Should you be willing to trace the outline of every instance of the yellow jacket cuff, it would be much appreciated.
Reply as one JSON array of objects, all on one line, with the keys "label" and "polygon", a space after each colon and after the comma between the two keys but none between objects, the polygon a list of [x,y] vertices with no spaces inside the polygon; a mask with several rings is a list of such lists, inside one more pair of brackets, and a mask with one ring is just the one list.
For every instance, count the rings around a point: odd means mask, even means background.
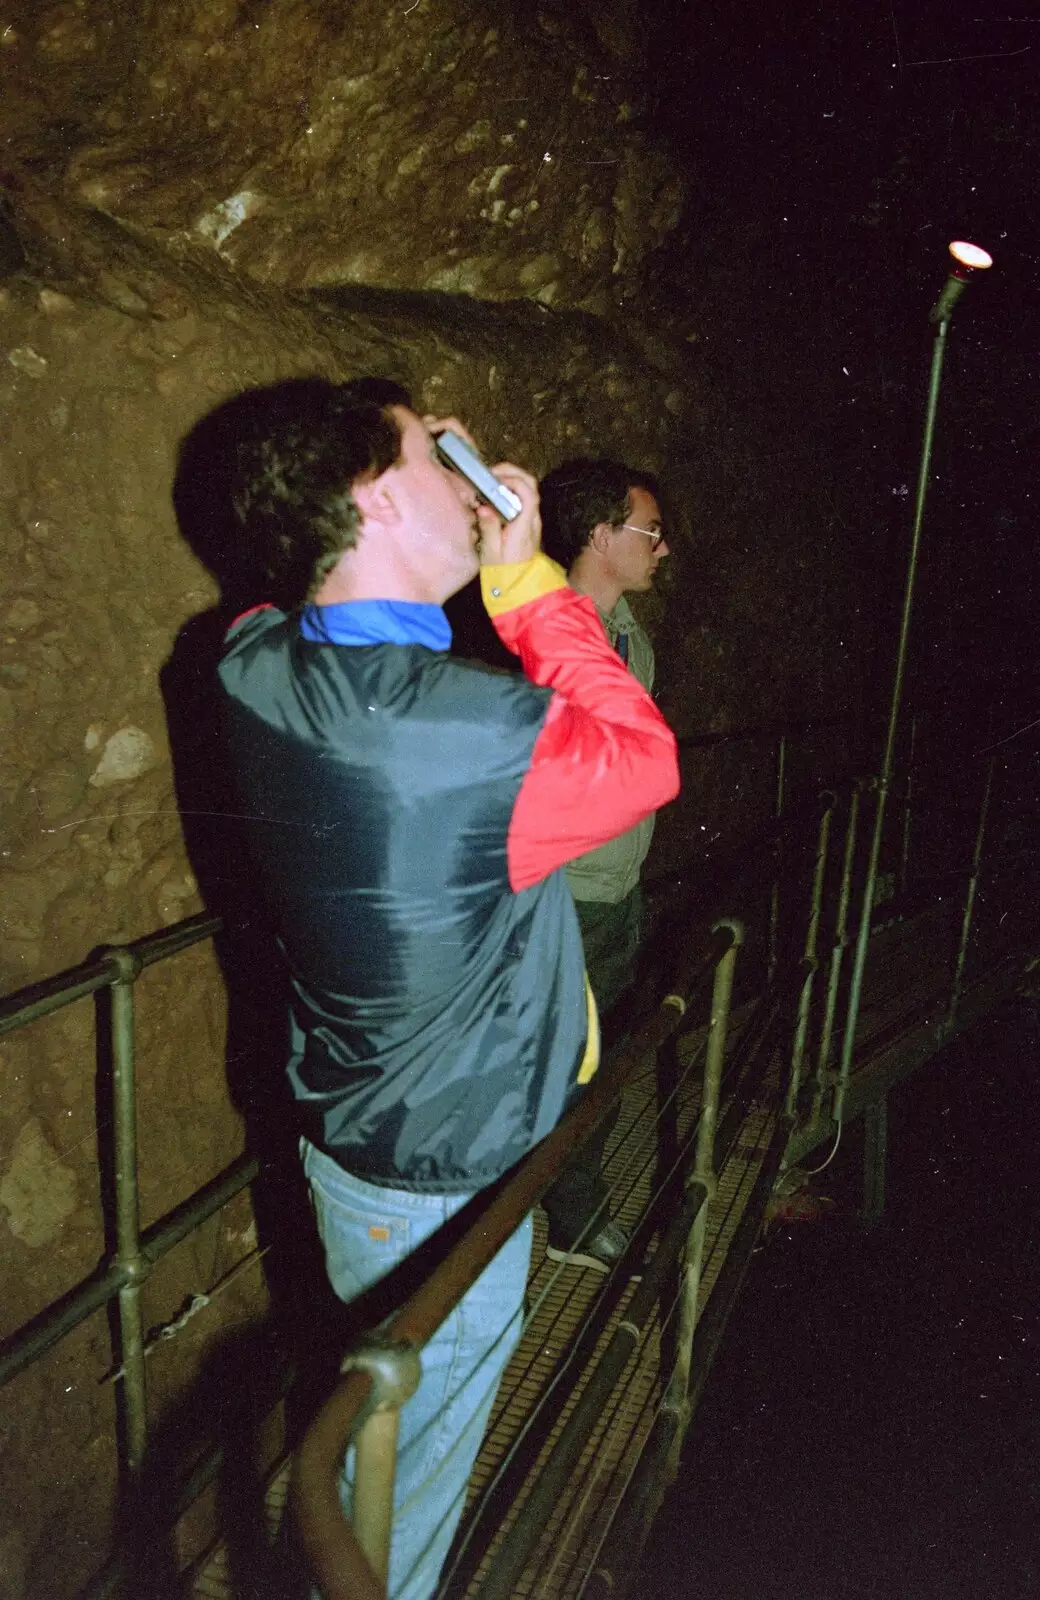
[{"label": "yellow jacket cuff", "polygon": [[564,569],[542,552],[525,562],[483,566],[480,570],[481,587],[484,604],[489,616],[516,609],[557,589],[568,586]]}]

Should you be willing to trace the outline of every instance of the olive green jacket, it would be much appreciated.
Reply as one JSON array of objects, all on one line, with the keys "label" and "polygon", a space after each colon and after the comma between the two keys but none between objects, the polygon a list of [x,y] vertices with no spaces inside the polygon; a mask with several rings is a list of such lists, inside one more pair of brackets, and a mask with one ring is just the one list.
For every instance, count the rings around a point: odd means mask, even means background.
[{"label": "olive green jacket", "polygon": [[[643,862],[650,846],[655,820],[652,814],[630,830],[601,846],[578,857],[567,866],[567,876],[575,900],[618,903],[637,886]],[[616,648],[619,634],[624,633],[628,636],[628,666],[640,683],[649,691],[653,689],[655,670],[654,654],[649,638],[636,620],[623,594],[611,614],[599,613],[610,643]]]}]

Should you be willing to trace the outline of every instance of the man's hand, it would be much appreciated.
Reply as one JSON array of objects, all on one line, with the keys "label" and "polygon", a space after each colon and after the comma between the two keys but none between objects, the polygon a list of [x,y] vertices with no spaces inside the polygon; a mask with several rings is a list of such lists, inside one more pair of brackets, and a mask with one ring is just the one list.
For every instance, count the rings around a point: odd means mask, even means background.
[{"label": "man's hand", "polygon": [[422,420],[427,429],[435,439],[439,433],[449,430],[459,435],[469,443],[479,454],[479,448],[468,429],[459,419],[453,416],[439,417],[433,414],[424,414]]},{"label": "man's hand", "polygon": [[[523,507],[519,515],[509,523],[504,523],[493,509],[480,501],[476,507],[481,536],[479,555],[481,566],[523,562],[531,559],[541,549],[541,527],[538,485],[535,477],[511,463],[499,463],[491,468],[492,472],[519,497]],[[421,419],[434,438],[442,431],[449,429],[459,434],[479,453],[479,448],[466,426],[455,417],[441,417],[426,413]]]},{"label": "man's hand", "polygon": [[491,468],[496,477],[518,496],[523,508],[517,517],[505,524],[491,507],[480,503],[477,512],[481,533],[479,557],[481,566],[526,562],[537,554],[541,547],[541,523],[538,484],[534,476],[511,463],[499,463]]}]

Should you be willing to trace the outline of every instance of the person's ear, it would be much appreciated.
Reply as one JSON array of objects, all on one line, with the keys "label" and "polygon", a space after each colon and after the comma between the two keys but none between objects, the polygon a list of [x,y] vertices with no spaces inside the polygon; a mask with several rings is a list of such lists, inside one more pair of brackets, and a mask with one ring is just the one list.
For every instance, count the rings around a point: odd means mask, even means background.
[{"label": "person's ear", "polygon": [[614,530],[608,522],[600,522],[592,530],[587,544],[600,555],[605,555],[608,551],[612,542]]},{"label": "person's ear", "polygon": [[355,482],[352,488],[352,497],[364,522],[383,524],[395,518],[397,514],[397,508],[391,485],[387,480],[386,473],[367,481]]}]

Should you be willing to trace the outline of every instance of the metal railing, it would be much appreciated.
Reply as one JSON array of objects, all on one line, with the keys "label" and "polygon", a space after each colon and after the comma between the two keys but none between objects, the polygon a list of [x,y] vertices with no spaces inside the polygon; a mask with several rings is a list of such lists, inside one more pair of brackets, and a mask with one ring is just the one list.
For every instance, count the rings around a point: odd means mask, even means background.
[{"label": "metal railing", "polygon": [[126,945],[108,947],[76,968],[24,989],[0,1003],[0,1037],[92,994],[108,993],[111,1006],[110,1031],[114,1181],[115,1248],[112,1260],[0,1344],[0,1385],[6,1384],[113,1299],[118,1302],[122,1420],[118,1440],[121,1475],[132,1480],[142,1465],[148,1438],[148,1408],[141,1289],[157,1262],[251,1182],[258,1173],[257,1161],[244,1153],[189,1198],[142,1233],[139,1217],[136,1097],[136,1057],[134,983],[143,970],[219,933],[221,920],[204,914]]},{"label": "metal railing", "polygon": [[[0,1036],[7,1035],[93,995],[109,1012],[96,1026],[97,1051],[107,1050],[110,1088],[111,1192],[104,1197],[114,1245],[97,1270],[0,1342],[0,1388],[16,1378],[98,1311],[115,1301],[118,1313],[118,1345],[111,1368],[119,1398],[116,1445],[120,1481],[131,1488],[140,1472],[148,1441],[148,1393],[141,1290],[158,1262],[258,1177],[259,1161],[245,1151],[191,1196],[146,1229],[140,1228],[137,1154],[135,982],[144,970],[221,933],[222,919],[204,913],[127,944],[105,946],[81,964],[0,999]],[[217,1476],[222,1454],[216,1446],[203,1455],[175,1502],[181,1511]],[[92,1597],[110,1595],[119,1585],[118,1560],[110,1562],[90,1587]],[[746,738],[775,737],[775,729],[708,736],[708,744],[738,743]]]},{"label": "metal railing", "polygon": [[[590,1580],[589,1594],[616,1592],[639,1524],[675,1457],[744,1273],[765,1204],[803,1107],[816,1131],[805,1151],[842,1128],[862,996],[863,960],[845,974],[852,897],[861,893],[857,936],[865,952],[869,940],[882,858],[883,790],[878,782],[849,784],[842,795],[829,790],[820,795],[814,817],[806,866],[805,942],[797,959],[784,961],[779,950],[779,880],[769,886],[770,971],[790,1004],[793,1027],[787,1073],[780,1092],[775,1129],[742,1234],[732,1247],[732,1263],[697,1324],[697,1291],[709,1199],[714,1187],[714,1130],[719,1101],[719,1062],[708,1053],[695,1158],[681,1188],[681,1201],[662,1229],[661,1242],[594,1373],[479,1586],[480,1600],[508,1600],[627,1360],[654,1312],[664,1276],[679,1255],[684,1255],[678,1349],[636,1489]],[[403,1374],[416,1383],[422,1346],[543,1191],[566,1153],[605,1114],[639,1059],[657,1053],[681,1024],[666,1002],[592,1094],[518,1169],[445,1263],[443,1269],[387,1325],[378,1341],[358,1347],[346,1360],[344,1380],[316,1420],[296,1458],[293,1495],[300,1533],[326,1600],[385,1600],[390,1539],[396,1411],[406,1396]],[[972,924],[990,787],[987,781],[966,881],[955,957],[947,976],[946,1018],[935,1048],[953,1027]],[[352,1440],[357,1448],[354,1525],[341,1514],[337,1485],[346,1449]],[[867,1167],[884,1162],[883,1094],[868,1109]],[[875,810],[867,860],[857,848],[863,795],[873,796]],[[713,1009],[728,1010],[731,973],[720,960]],[[843,982],[846,1002],[840,1064],[830,1067]],[[825,933],[827,886],[834,898],[830,948],[822,961],[818,952]],[[838,861],[833,859],[834,822],[840,810],[846,818]],[[822,996],[813,991],[821,965],[828,979]],[[875,1195],[884,1187],[876,1169],[869,1175]],[[907,831],[901,816],[897,849],[901,849]]]},{"label": "metal railing", "polygon": [[[661,1241],[644,1281],[651,1284],[685,1250],[679,1359],[668,1380],[656,1430],[673,1452],[689,1417],[717,1307],[693,1330],[707,1209],[714,1181],[713,1134],[719,1103],[719,1076],[737,940],[733,926],[721,928],[707,965],[695,963],[586,1099],[488,1201],[488,1208],[458,1248],[391,1324],[391,1350],[369,1351],[370,1370],[353,1369],[317,1421],[298,1459],[295,1494],[307,1546],[314,1554],[329,1600],[341,1593],[382,1595],[378,1573],[386,1569],[396,1367],[411,1363],[420,1346],[551,1181],[562,1158],[607,1112],[637,1060],[661,1049],[680,1028],[695,978],[715,969],[716,982],[702,1096],[704,1113],[675,1216],[661,1222]],[[0,1001],[0,1036],[93,994],[109,1002],[107,1043],[111,1056],[111,1113],[114,1150],[114,1250],[98,1270],[0,1344],[0,1385],[13,1379],[104,1305],[118,1302],[122,1415],[117,1447],[123,1478],[131,1483],[139,1472],[148,1442],[148,1406],[140,1289],[158,1261],[257,1177],[258,1162],[244,1153],[180,1205],[142,1232],[138,1215],[134,984],[143,970],[220,932],[220,919],[202,915],[130,944],[108,948],[79,966]],[[778,745],[776,812],[762,859],[777,869],[761,876],[774,1026],[789,1001],[794,1033],[777,1139],[785,1146],[793,1118],[802,1117],[798,1148],[803,1153],[839,1129],[847,1108],[858,995],[844,970],[852,901],[862,891],[861,920],[873,914],[877,861],[864,873],[857,837],[864,798],[877,790],[864,782],[821,797],[814,813],[785,809],[783,777],[786,745]],[[965,889],[942,1028],[953,1029],[968,979],[968,957],[982,876],[984,839],[995,805],[993,763],[989,764],[970,859],[959,866]],[[347,1436],[362,1413],[358,1485],[368,1483],[357,1502],[357,1541],[341,1516],[335,1485]],[[783,888],[774,844],[792,827],[812,840],[800,871]],[[610,1361],[619,1360],[654,1296],[638,1291]],[[220,1453],[214,1449],[198,1466],[177,1504],[182,1507],[217,1473]],[[781,914],[806,930],[803,946],[785,962],[781,952]],[[898,877],[909,882],[906,808],[898,823]],[[836,1071],[831,1061],[843,988],[847,1005],[842,1058]],[[840,864],[832,859],[835,821],[845,815]],[[821,966],[828,971],[823,996],[813,989]],[[789,900],[808,891],[796,917]],[[514,1543],[503,1571],[520,1558]],[[560,1460],[578,1447],[573,1433]],[[769,1157],[774,1173],[784,1154]]]}]

